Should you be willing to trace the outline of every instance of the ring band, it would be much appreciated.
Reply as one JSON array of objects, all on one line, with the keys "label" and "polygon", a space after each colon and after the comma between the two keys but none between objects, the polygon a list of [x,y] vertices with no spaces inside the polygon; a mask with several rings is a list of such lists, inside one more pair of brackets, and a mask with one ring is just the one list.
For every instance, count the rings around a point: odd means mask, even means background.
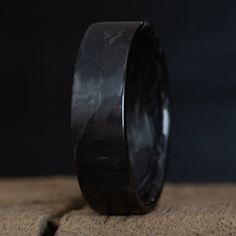
[{"label": "ring band", "polygon": [[146,22],[106,22],[92,24],[86,32],[81,43],[75,66],[74,79],[72,95],[72,129],[78,179],[82,193],[91,208],[103,214],[119,214],[123,215],[148,213],[154,207],[163,186],[166,164],[169,134],[170,119],[168,82],[164,56],[160,46],[159,39],[152,26]]}]

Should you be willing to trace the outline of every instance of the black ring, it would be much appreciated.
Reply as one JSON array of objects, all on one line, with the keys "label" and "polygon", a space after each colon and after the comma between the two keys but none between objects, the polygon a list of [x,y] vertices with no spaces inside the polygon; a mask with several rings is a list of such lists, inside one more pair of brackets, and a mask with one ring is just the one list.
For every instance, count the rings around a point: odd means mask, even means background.
[{"label": "black ring", "polygon": [[160,194],[164,180],[169,132],[170,117],[169,112],[169,98],[167,76],[165,62],[158,38],[152,26],[146,22],[107,22],[92,24],[88,29],[83,38],[77,58],[75,68],[72,98],[72,129],[74,141],[74,149],[76,157],[76,166],[81,190],[89,205],[95,210],[103,214],[142,214],[152,210]]}]

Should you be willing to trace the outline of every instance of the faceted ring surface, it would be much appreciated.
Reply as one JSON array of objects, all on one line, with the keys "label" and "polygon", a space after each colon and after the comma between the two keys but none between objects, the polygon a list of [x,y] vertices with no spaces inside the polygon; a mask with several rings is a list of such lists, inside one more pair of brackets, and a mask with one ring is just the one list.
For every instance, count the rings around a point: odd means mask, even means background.
[{"label": "faceted ring surface", "polygon": [[82,193],[91,208],[102,214],[117,215],[144,214],[154,208],[162,189],[166,167],[168,147],[170,120],[170,103],[167,74],[164,56],[160,45],[159,38],[152,25],[146,22],[105,22],[92,24],[87,30],[82,40],[75,65],[74,78],[72,93],[72,129],[78,179]]}]

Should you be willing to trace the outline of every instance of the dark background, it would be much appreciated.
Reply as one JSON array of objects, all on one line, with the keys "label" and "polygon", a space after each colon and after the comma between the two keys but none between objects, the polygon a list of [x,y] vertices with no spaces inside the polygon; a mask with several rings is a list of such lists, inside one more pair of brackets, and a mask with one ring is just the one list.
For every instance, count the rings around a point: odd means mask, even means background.
[{"label": "dark background", "polygon": [[33,5],[24,4],[20,1],[16,3],[11,2],[1,7],[1,74],[1,116],[2,120],[1,135],[3,140],[0,152],[0,175],[5,176],[62,174],[74,174],[74,168],[70,130],[70,105],[72,81],[75,58],[82,35],[90,24],[99,21],[147,20],[153,23],[160,33],[166,53],[172,92],[173,108],[173,114],[171,152],[168,174],[168,181],[236,181],[236,109],[236,5],[235,1],[192,1],[186,0],[120,1],[90,1],[86,0],[53,4],[44,4],[40,3]]}]

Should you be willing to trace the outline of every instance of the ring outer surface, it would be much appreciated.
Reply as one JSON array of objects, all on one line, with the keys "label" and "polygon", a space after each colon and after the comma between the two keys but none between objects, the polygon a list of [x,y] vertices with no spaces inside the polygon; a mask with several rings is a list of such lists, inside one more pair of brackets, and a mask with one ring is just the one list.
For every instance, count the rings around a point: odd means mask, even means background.
[{"label": "ring outer surface", "polygon": [[[92,24],[88,29],[83,37],[77,57],[75,65],[74,79],[72,93],[72,130],[77,173],[80,186],[83,195],[91,208],[102,214],[117,215],[143,214],[149,212],[155,205],[156,201],[150,205],[145,204],[138,196],[133,185],[129,159],[127,152],[127,144],[125,130],[124,103],[125,79],[129,54],[131,46],[137,32],[143,28],[146,22],[139,21],[137,22],[108,22]],[[157,197],[157,199],[161,191],[161,187]]]}]

